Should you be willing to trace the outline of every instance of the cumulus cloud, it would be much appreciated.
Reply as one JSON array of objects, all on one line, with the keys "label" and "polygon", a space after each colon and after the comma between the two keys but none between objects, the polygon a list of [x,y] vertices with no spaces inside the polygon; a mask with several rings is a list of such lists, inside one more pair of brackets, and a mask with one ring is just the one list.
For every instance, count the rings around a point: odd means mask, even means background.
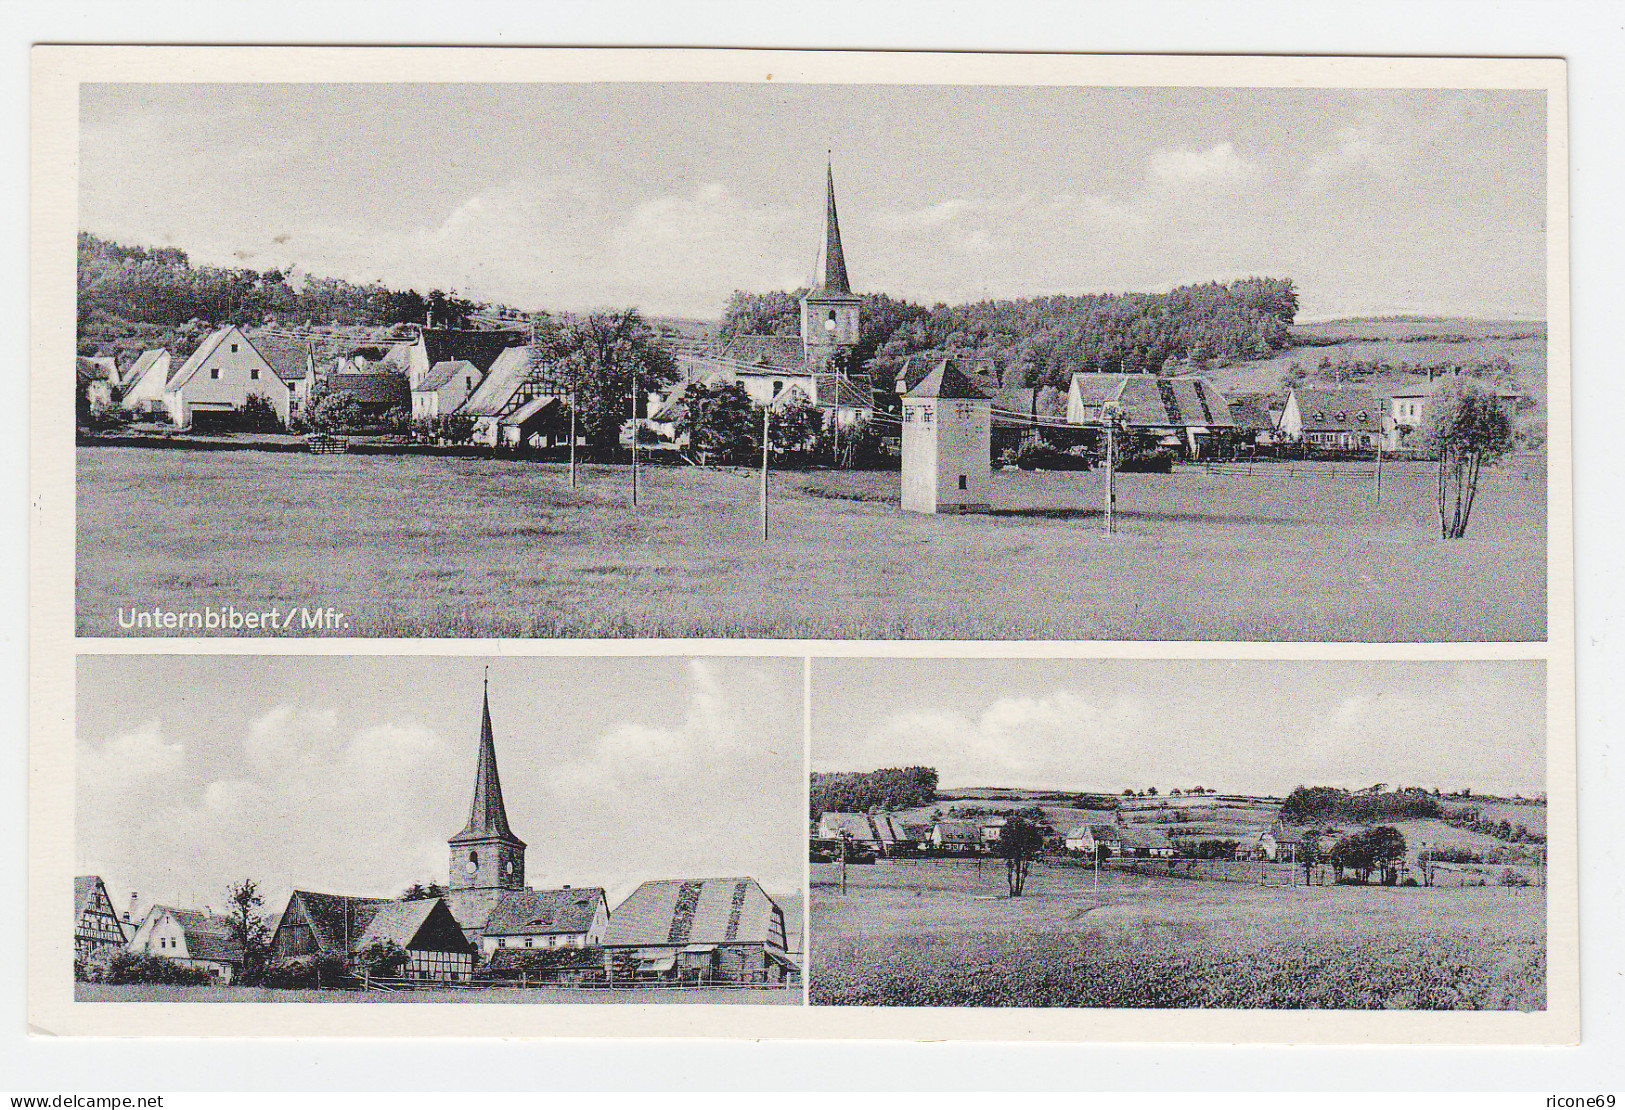
[{"label": "cumulus cloud", "polygon": [[1303,172],[1303,184],[1306,190],[1316,191],[1328,187],[1332,180],[1364,172],[1386,172],[1392,167],[1393,149],[1387,144],[1376,141],[1367,129],[1351,126],[1339,130],[1335,144],[1320,151]]},{"label": "cumulus cloud", "polygon": [[1155,151],[1147,160],[1147,178],[1153,182],[1164,187],[1181,187],[1195,185],[1231,184],[1247,180],[1257,172],[1257,165],[1239,153],[1232,142],[1221,142],[1204,151],[1169,149]]},{"label": "cumulus cloud", "polygon": [[[272,705],[231,734],[202,736],[183,746],[158,721],[77,742],[77,866],[112,881],[117,904],[136,888],[147,898],[221,907],[227,886],[247,876],[260,881],[273,910],[291,887],[390,897],[414,881],[446,878],[447,840],[464,822],[474,775],[472,737],[444,737],[402,709],[400,717],[347,724],[331,705]],[[511,824],[527,843],[531,884],[605,885],[618,898],[648,878],[748,874],[784,893],[799,886],[802,797],[799,703],[785,694],[785,666],[693,661],[675,684],[680,714],[663,700],[633,706],[584,744],[550,741],[545,723],[496,717],[498,758]]]}]

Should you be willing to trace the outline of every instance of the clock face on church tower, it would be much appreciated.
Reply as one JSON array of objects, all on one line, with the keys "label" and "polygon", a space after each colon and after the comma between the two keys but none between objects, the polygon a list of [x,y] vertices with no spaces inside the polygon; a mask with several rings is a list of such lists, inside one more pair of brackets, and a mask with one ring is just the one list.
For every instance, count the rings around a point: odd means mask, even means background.
[{"label": "clock face on church tower", "polygon": [[464,864],[465,873],[472,875],[477,871],[477,861],[471,856]]}]

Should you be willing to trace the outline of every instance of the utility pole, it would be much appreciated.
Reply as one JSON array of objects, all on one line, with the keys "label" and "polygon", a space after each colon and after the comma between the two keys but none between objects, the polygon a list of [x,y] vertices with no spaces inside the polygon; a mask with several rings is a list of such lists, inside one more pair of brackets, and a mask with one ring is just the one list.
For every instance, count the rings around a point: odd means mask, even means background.
[{"label": "utility pole", "polygon": [[1115,533],[1115,505],[1116,499],[1115,476],[1117,466],[1116,451],[1116,427],[1120,408],[1116,403],[1108,402],[1102,406],[1102,415],[1106,425],[1107,448],[1106,452],[1107,482],[1104,509],[1104,531],[1108,534]]},{"label": "utility pole", "polygon": [[1375,477],[1375,505],[1380,508],[1382,497],[1382,464],[1383,456],[1381,435],[1379,434],[1377,441]]},{"label": "utility pole", "polygon": [[634,364],[631,397],[632,430],[631,437],[631,504],[635,509],[638,505],[638,442],[640,429],[637,414],[638,372]]},{"label": "utility pole", "polygon": [[577,393],[573,381],[570,396],[569,455],[569,468],[570,488],[577,488],[577,438],[576,417]]},{"label": "utility pole", "polygon": [[761,487],[760,498],[761,536],[764,541],[768,538],[769,461],[770,406],[763,406]]}]

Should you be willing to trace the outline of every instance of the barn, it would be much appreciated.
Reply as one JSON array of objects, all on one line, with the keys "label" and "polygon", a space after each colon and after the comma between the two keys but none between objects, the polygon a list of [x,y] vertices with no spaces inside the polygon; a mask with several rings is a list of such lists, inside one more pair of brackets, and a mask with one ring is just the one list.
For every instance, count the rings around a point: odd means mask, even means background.
[{"label": "barn", "polygon": [[595,946],[601,942],[609,920],[606,896],[602,888],[578,888],[564,887],[559,889],[514,891],[506,892],[485,923],[482,935],[482,947],[487,956],[501,949],[582,948]]},{"label": "barn", "polygon": [[410,957],[403,974],[409,977],[432,979],[466,979],[471,971],[476,951],[440,897],[401,902],[386,899],[324,894],[297,890],[292,893],[270,942],[272,963],[313,955],[336,955],[348,960],[371,943],[389,941],[399,945]]},{"label": "barn", "polygon": [[605,973],[614,981],[649,979],[696,983],[773,984],[798,971],[787,955],[784,912],[753,878],[744,877],[654,881],[644,883],[613,911],[603,940]]}]

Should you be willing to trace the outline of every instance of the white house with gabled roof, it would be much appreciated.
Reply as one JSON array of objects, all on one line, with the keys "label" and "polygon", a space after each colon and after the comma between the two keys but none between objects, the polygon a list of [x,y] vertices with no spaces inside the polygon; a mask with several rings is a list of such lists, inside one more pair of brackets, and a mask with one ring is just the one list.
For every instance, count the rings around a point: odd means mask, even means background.
[{"label": "white house with gabled roof", "polygon": [[291,390],[243,332],[234,325],[227,325],[210,334],[172,376],[164,392],[164,406],[173,422],[183,429],[205,424],[224,415],[241,411],[250,396],[261,395],[267,399],[285,426],[289,418]]}]

